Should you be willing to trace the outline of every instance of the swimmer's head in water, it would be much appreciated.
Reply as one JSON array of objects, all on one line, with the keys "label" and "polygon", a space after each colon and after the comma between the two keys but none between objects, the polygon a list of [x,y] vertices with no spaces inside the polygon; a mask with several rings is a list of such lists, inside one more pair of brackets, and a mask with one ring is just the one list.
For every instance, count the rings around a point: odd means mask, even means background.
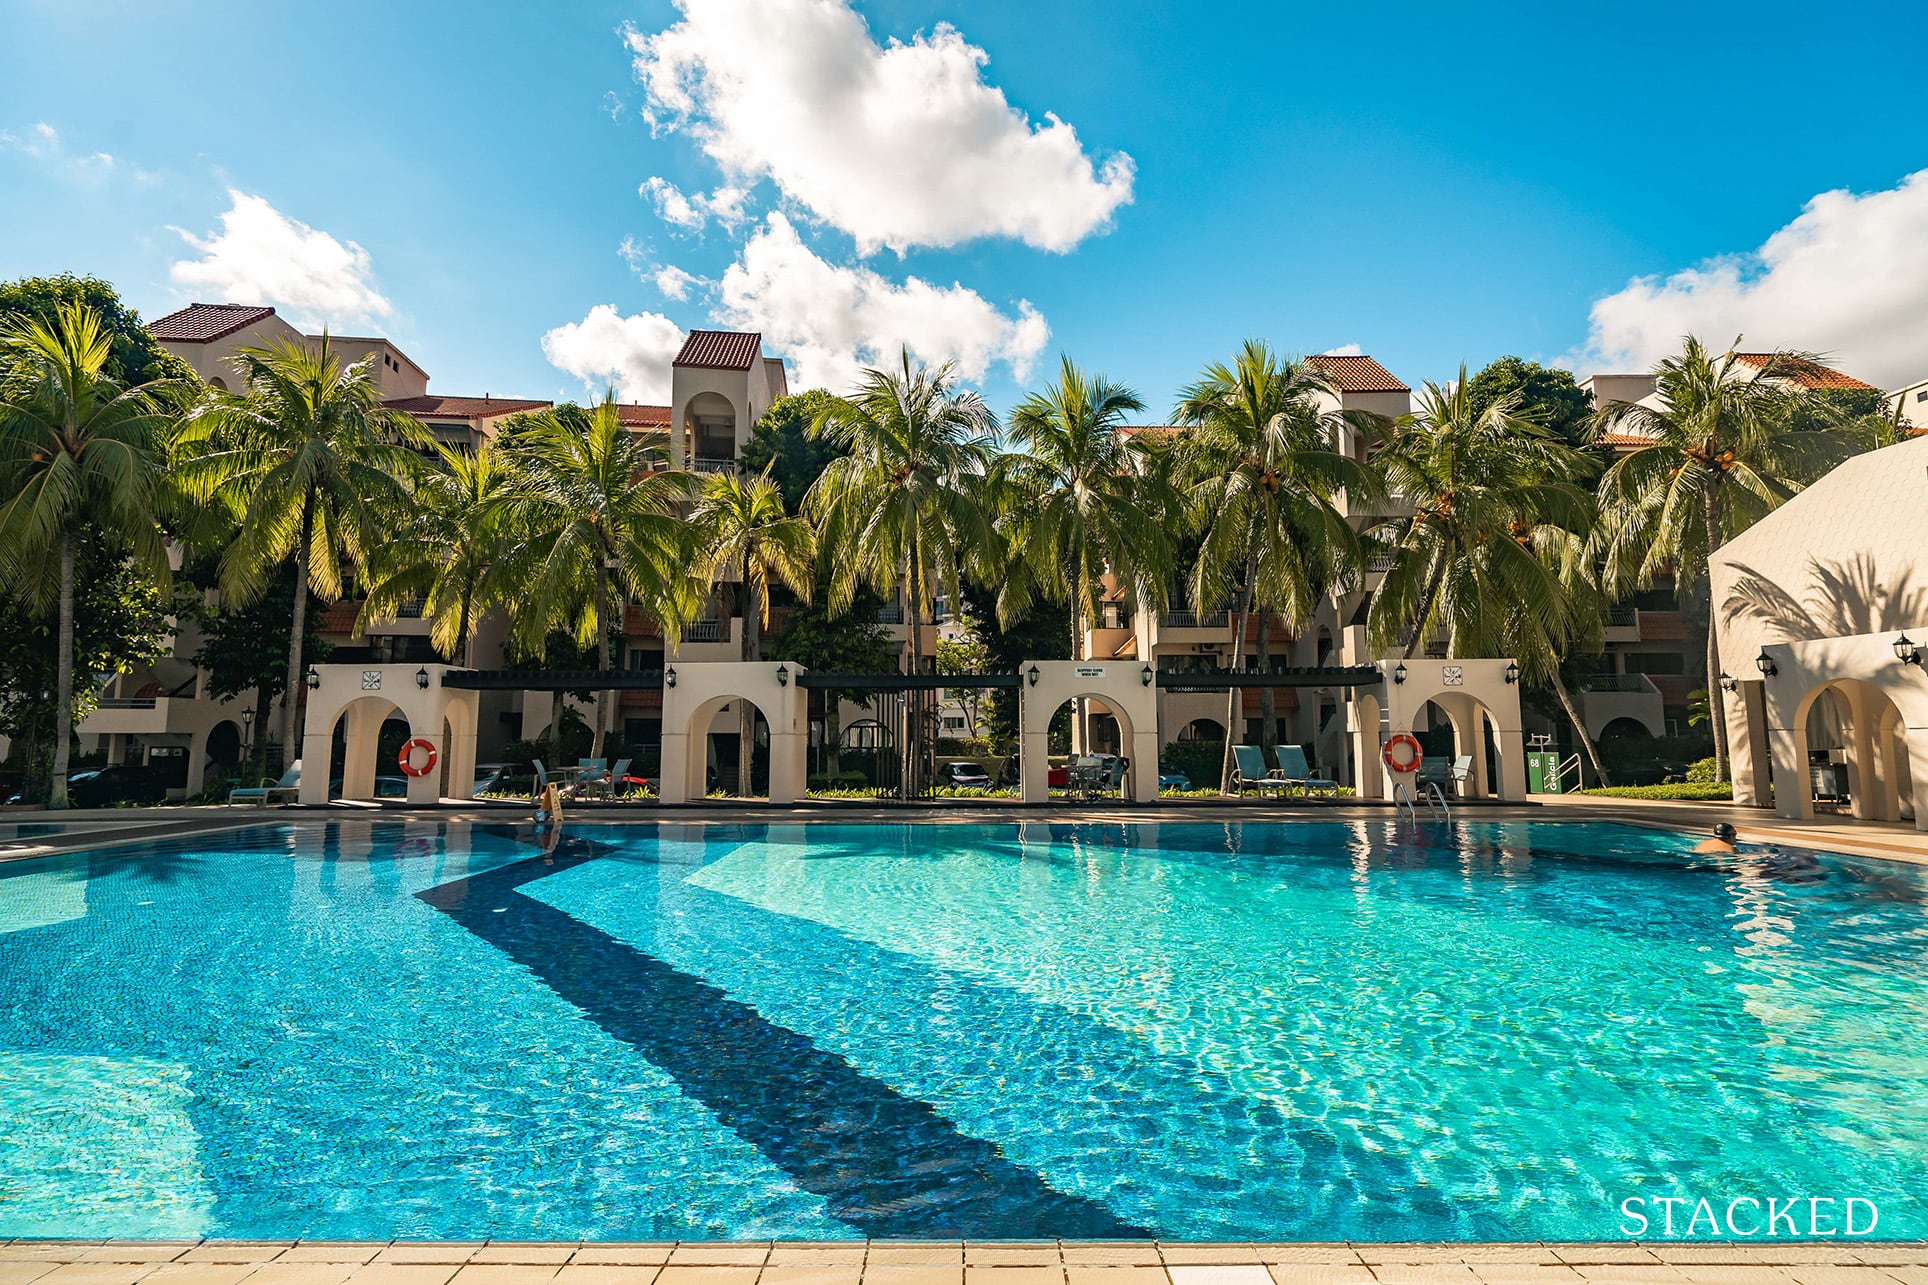
[{"label": "swimmer's head in water", "polygon": [[1713,832],[1717,838],[1731,843],[1735,838],[1737,833],[1734,826],[1725,822],[1715,824]]}]

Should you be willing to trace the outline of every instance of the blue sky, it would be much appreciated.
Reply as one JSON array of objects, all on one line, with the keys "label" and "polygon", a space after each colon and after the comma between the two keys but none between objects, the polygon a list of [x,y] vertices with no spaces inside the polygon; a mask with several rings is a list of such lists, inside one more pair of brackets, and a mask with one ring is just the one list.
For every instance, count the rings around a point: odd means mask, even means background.
[{"label": "blue sky", "polygon": [[1745,19],[1677,6],[1341,6],[889,0],[733,0],[545,5],[335,2],[317,7],[0,0],[0,45],[16,51],[0,100],[0,278],[70,269],[108,277],[150,318],[192,298],[273,302],[298,319],[393,335],[447,393],[574,397],[613,378],[634,398],[659,397],[677,328],[716,324],[761,327],[798,382],[835,381],[903,339],[931,358],[955,356],[1000,410],[1049,371],[1060,351],[1131,383],[1161,416],[1184,381],[1249,335],[1301,353],[1357,345],[1413,384],[1510,351],[1593,369],[1647,365],[1683,332],[1830,352],[1848,370],[1887,387],[1928,375],[1928,175],[1928,113],[1896,53],[1928,40],[1928,10],[1919,5],[1748,6]]}]

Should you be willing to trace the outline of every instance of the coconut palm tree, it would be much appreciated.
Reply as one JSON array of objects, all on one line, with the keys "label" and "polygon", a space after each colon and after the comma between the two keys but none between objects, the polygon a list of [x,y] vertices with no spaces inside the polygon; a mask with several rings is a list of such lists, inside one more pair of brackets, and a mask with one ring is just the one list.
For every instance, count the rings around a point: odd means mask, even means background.
[{"label": "coconut palm tree", "polygon": [[[1649,584],[1670,570],[1683,593],[1708,594],[1707,561],[1720,546],[1867,443],[1790,376],[1824,363],[1812,355],[1779,351],[1758,367],[1737,361],[1738,339],[1726,353],[1714,355],[1695,337],[1687,336],[1681,353],[1656,365],[1656,391],[1650,403],[1612,403],[1599,410],[1600,427],[1653,439],[1614,463],[1600,483],[1603,512],[1615,535],[1607,544],[1607,586],[1616,594]],[[1730,779],[1717,634],[1710,620],[1706,652],[1707,678],[1719,780]]]},{"label": "coconut palm tree", "polygon": [[423,470],[408,490],[388,536],[370,552],[365,575],[366,594],[357,627],[393,617],[405,603],[416,602],[431,625],[430,641],[444,657],[471,665],[470,645],[479,622],[487,609],[512,602],[516,592],[509,578],[507,517],[515,474],[491,444],[473,453],[436,444],[438,467]]},{"label": "coconut palm tree", "polygon": [[417,422],[382,405],[374,356],[345,363],[325,330],[318,342],[294,340],[241,350],[234,361],[241,386],[233,392],[211,387],[189,417],[179,441],[183,457],[178,476],[194,499],[227,512],[235,533],[219,561],[222,594],[242,607],[258,599],[290,560],[297,570],[280,735],[286,763],[297,757],[297,695],[302,689],[302,648],[310,593],[333,601],[343,593],[343,565],[365,566],[369,552],[385,537],[389,517],[399,511],[430,438]]},{"label": "coconut palm tree", "polygon": [[1564,607],[1554,574],[1539,556],[1531,534],[1544,524],[1566,531],[1584,531],[1593,507],[1585,483],[1595,467],[1584,454],[1562,444],[1524,407],[1517,391],[1501,396],[1481,411],[1474,409],[1463,365],[1457,382],[1446,389],[1429,382],[1420,394],[1418,409],[1393,421],[1373,460],[1389,488],[1413,506],[1410,514],[1386,520],[1369,533],[1369,541],[1392,560],[1371,601],[1367,623],[1369,641],[1379,649],[1402,644],[1409,659],[1432,637],[1445,633],[1450,656],[1480,655],[1493,647],[1492,612],[1512,604],[1537,614],[1539,627],[1554,629]]},{"label": "coconut palm tree", "polygon": [[86,536],[107,536],[125,545],[138,567],[165,584],[169,569],[158,520],[165,492],[165,437],[173,421],[162,382],[123,385],[108,373],[113,338],[98,313],[75,302],[57,305],[50,320],[21,319],[0,330],[0,583],[44,607],[50,597],[57,612],[57,666],[54,759],[49,807],[67,807],[67,780],[73,728],[76,546]]},{"label": "coconut palm tree", "polygon": [[[772,584],[782,584],[807,602],[814,582],[814,534],[807,520],[789,514],[769,468],[749,478],[732,472],[713,476],[699,493],[690,520],[695,576],[707,588],[722,581],[736,585],[739,611],[743,619],[742,660],[761,660],[761,630],[768,624]],[[738,702],[741,711],[739,743],[739,790],[748,793],[752,758],[753,712],[749,702]]]},{"label": "coconut palm tree", "polygon": [[[539,651],[551,630],[570,630],[581,646],[596,646],[602,670],[612,669],[611,634],[622,621],[622,598],[641,604],[673,639],[680,622],[696,612],[687,574],[690,553],[679,514],[693,493],[693,475],[665,468],[662,436],[634,433],[622,423],[613,392],[580,422],[555,410],[540,413],[516,436],[515,478],[504,516],[516,544],[504,571],[508,583],[518,586],[515,627],[524,644]],[[598,690],[591,754],[601,756],[607,728],[609,690]]]},{"label": "coconut palm tree", "polygon": [[[937,367],[914,365],[905,348],[896,371],[866,369],[851,395],[831,399],[820,410],[810,430],[840,450],[806,495],[805,512],[817,526],[819,547],[836,551],[829,582],[832,611],[846,610],[861,585],[898,597],[908,609],[908,662],[912,673],[923,672],[922,627],[939,589],[953,601],[960,599],[960,569],[973,550],[991,547],[995,538],[988,488],[994,453],[995,418],[978,394],[956,390],[951,362]],[[911,752],[906,757],[910,786],[920,784],[924,755]],[[905,728],[906,750],[928,743],[928,728]]]},{"label": "coconut palm tree", "polygon": [[[1355,495],[1375,494],[1377,483],[1371,472],[1335,447],[1342,416],[1325,409],[1320,396],[1333,397],[1330,385],[1312,362],[1277,355],[1262,341],[1247,341],[1231,365],[1215,363],[1184,391],[1174,418],[1186,428],[1176,443],[1176,464],[1191,517],[1201,534],[1200,549],[1186,586],[1194,609],[1202,614],[1232,603],[1234,669],[1242,668],[1244,640],[1256,613],[1261,666],[1269,653],[1269,616],[1281,615],[1296,628],[1312,616],[1323,593],[1352,584],[1362,564],[1360,540],[1334,502],[1341,489]],[[1221,788],[1229,790],[1243,691],[1228,692]],[[1265,737],[1271,738],[1273,719],[1265,702]]]},{"label": "coconut palm tree", "polygon": [[1066,356],[1055,385],[1029,396],[1014,410],[1006,427],[1019,452],[1000,457],[997,477],[1006,494],[999,526],[1010,554],[999,577],[998,612],[1005,624],[1021,617],[1037,594],[1071,603],[1071,659],[1083,659],[1086,632],[1094,626],[1105,591],[1104,577],[1110,573],[1131,605],[1164,608],[1179,514],[1174,497],[1137,436],[1119,431],[1128,413],[1144,409],[1133,391],[1100,375],[1084,373]]}]

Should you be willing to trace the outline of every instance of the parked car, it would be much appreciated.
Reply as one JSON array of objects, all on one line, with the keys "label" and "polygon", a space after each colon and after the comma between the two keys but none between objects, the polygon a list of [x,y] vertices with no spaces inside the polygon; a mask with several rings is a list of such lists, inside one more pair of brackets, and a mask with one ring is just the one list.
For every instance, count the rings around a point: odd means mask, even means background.
[{"label": "parked car", "polygon": [[974,762],[952,762],[939,769],[939,784],[959,788],[989,788],[992,782],[988,773],[981,764]]},{"label": "parked car", "polygon": [[1159,789],[1166,789],[1190,790],[1192,786],[1188,774],[1176,768],[1168,768],[1161,765],[1159,772]]},{"label": "parked car", "polygon": [[477,795],[492,792],[506,792],[511,789],[518,771],[518,765],[509,763],[486,763],[475,766],[473,792]]},{"label": "parked car", "polygon": [[116,764],[72,774],[69,778],[69,799],[74,807],[102,807],[125,803],[147,804],[165,801],[168,789],[161,775],[149,767],[138,765]]}]

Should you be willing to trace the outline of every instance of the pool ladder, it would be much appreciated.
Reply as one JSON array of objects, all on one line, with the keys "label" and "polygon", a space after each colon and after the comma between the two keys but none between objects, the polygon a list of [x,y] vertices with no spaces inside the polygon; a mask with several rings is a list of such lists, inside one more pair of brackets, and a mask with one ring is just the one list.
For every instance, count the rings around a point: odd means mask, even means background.
[{"label": "pool ladder", "polygon": [[[1440,819],[1450,823],[1451,817],[1449,802],[1437,781],[1428,781],[1424,796],[1430,815],[1436,812]],[[1393,799],[1396,807],[1402,807],[1416,823],[1417,815],[1415,798],[1403,780],[1395,783]]]}]

